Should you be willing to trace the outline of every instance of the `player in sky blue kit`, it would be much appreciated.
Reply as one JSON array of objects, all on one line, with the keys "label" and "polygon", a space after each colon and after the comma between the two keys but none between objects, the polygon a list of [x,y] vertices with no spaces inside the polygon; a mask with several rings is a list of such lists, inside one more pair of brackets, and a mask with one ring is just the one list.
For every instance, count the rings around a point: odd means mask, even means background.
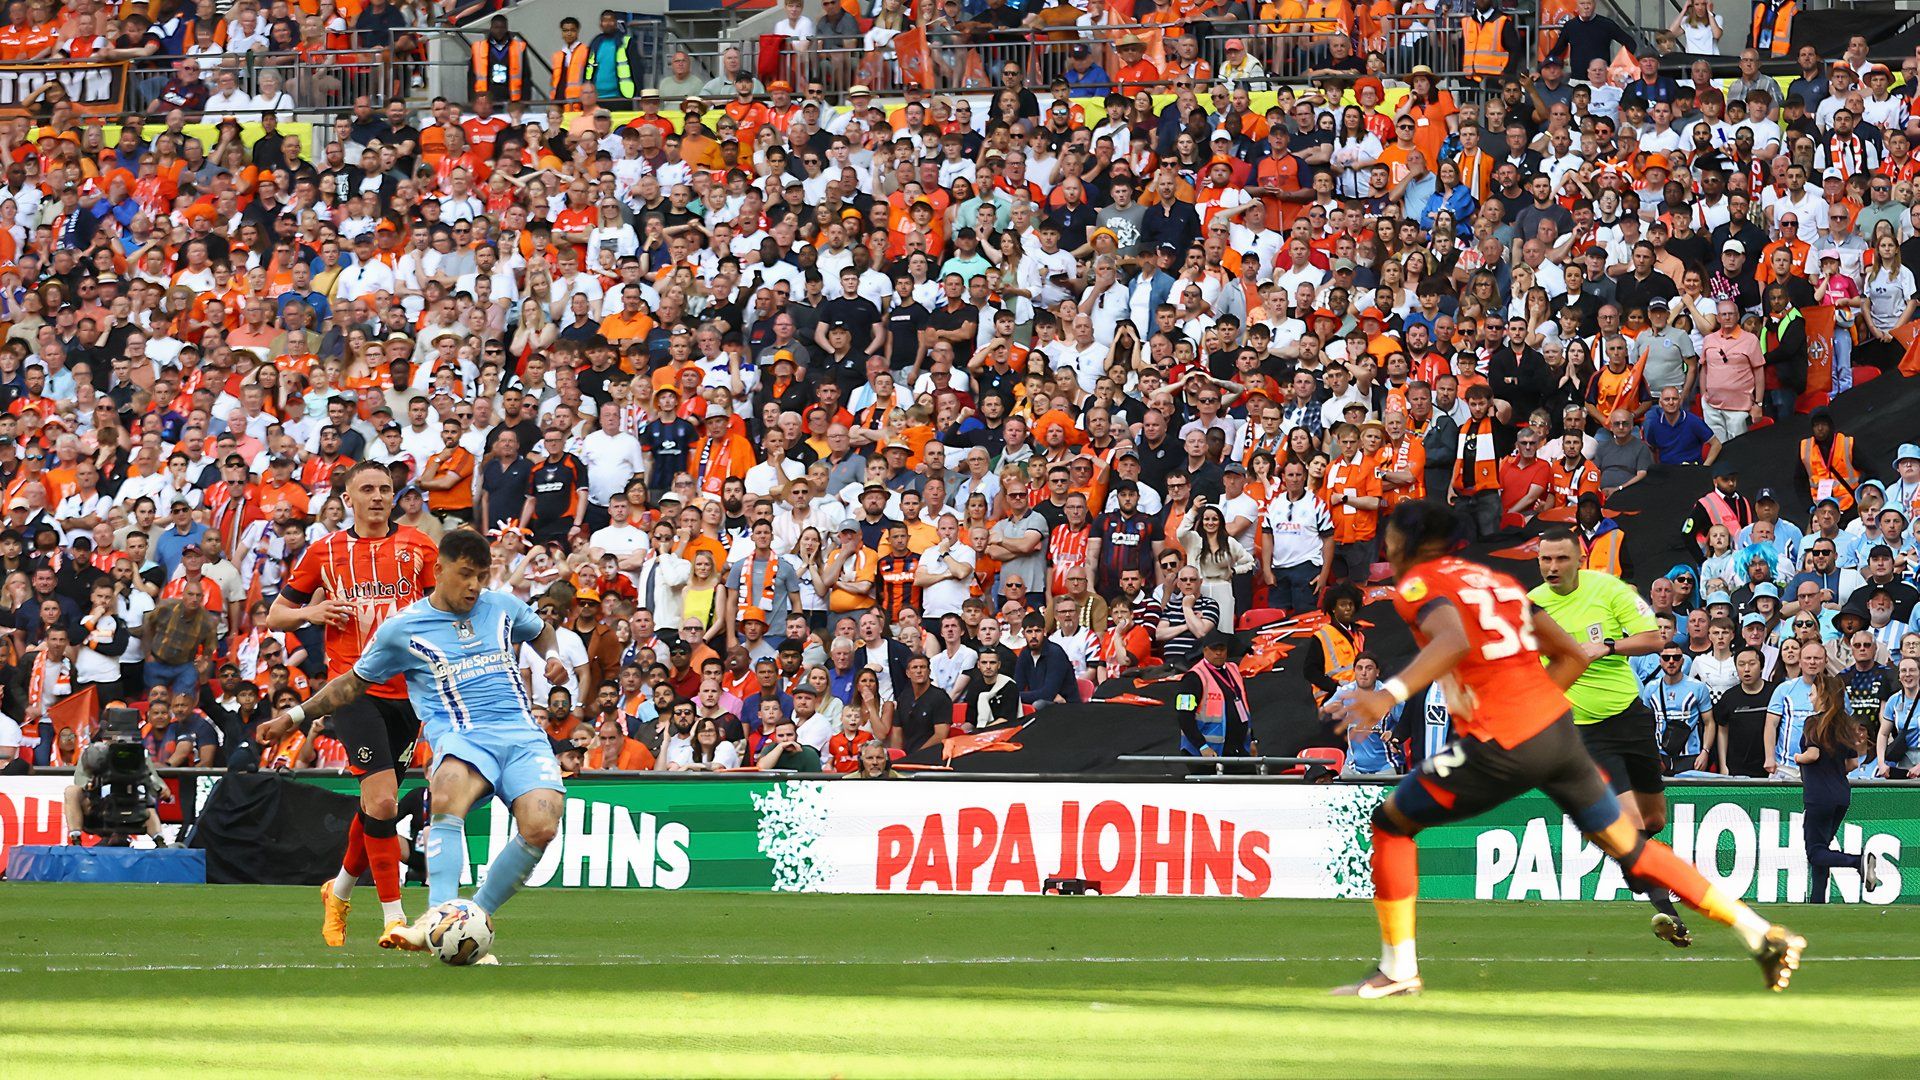
[{"label": "player in sky blue kit", "polygon": [[[467,854],[463,820],[473,805],[494,792],[512,809],[517,834],[496,858],[472,899],[491,915],[520,888],[555,835],[563,808],[563,782],[547,736],[532,717],[532,702],[518,669],[517,649],[528,641],[548,662],[550,681],[561,682],[566,676],[553,631],[531,607],[508,594],[484,590],[492,557],[483,535],[465,528],[447,533],[439,543],[433,592],[384,621],[355,665],[284,716],[299,726],[340,709],[370,687],[401,674],[434,755],[428,776],[433,815],[425,847],[430,908],[456,898]],[[424,951],[427,916],[401,932],[403,948]]]}]

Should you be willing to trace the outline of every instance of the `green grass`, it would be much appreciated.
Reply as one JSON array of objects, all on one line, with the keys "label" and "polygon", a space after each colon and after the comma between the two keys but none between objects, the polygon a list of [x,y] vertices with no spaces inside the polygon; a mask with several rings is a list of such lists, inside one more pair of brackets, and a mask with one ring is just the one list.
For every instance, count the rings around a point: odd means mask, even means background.
[{"label": "green grass", "polygon": [[1813,941],[1808,961],[1785,996],[1762,992],[1757,971],[1720,927],[1696,926],[1696,948],[1679,954],[1649,936],[1642,905],[1427,902],[1420,913],[1426,996],[1377,1004],[1327,998],[1327,987],[1365,974],[1377,949],[1369,904],[1354,902],[1064,898],[934,898],[546,891],[520,896],[499,923],[503,967],[458,969],[373,947],[378,908],[363,887],[349,947],[332,951],[318,942],[318,894],[308,889],[0,885],[0,1077],[274,1075],[361,1077],[660,1075],[947,1076],[1395,1075],[1722,1076],[1766,1070],[1777,1077],[1920,1074],[1920,1042],[1888,1034],[1909,1027],[1920,999],[1920,912],[1851,907],[1773,909]]}]

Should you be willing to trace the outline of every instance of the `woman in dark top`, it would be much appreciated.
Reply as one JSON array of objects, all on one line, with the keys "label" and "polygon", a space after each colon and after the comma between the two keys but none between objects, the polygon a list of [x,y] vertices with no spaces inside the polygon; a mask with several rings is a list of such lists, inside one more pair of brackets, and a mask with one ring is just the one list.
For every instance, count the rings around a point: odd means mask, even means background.
[{"label": "woman in dark top", "polygon": [[1850,804],[1849,772],[1858,763],[1863,732],[1848,710],[1845,686],[1838,676],[1824,675],[1814,684],[1812,695],[1815,712],[1803,729],[1801,748],[1794,759],[1800,769],[1804,799],[1803,840],[1809,868],[1809,902],[1826,904],[1830,870],[1849,867],[1861,870],[1864,888],[1875,888],[1878,879],[1873,855],[1853,856],[1832,847]]}]

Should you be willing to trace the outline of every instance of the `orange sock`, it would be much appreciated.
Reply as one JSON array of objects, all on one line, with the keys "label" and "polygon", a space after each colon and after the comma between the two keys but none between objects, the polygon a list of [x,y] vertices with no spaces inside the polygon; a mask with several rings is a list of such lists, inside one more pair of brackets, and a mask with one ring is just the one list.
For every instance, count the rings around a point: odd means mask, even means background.
[{"label": "orange sock", "polygon": [[368,870],[368,858],[365,846],[365,835],[360,817],[356,813],[350,824],[347,844],[341,868],[349,877],[357,879]]},{"label": "orange sock", "polygon": [[400,873],[400,845],[397,835],[369,836],[365,839],[366,857],[371,870],[378,897],[383,903],[400,901],[401,896]]},{"label": "orange sock", "polygon": [[1412,978],[1417,972],[1414,943],[1415,914],[1418,880],[1418,850],[1414,838],[1385,832],[1376,825],[1372,830],[1371,866],[1375,892],[1374,904],[1381,931],[1382,947],[1381,971],[1393,979]]}]

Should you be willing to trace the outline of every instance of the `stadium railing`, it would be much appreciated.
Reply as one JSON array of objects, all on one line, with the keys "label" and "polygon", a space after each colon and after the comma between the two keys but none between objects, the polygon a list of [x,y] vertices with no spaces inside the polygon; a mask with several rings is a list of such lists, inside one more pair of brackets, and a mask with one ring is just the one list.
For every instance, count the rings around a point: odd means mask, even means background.
[{"label": "stadium railing", "polygon": [[[1005,63],[1020,64],[1026,88],[1039,90],[1067,72],[1071,48],[1078,43],[1096,46],[1093,59],[1112,76],[1118,76],[1115,43],[1128,34],[1152,38],[1164,34],[1166,24],[1130,23],[1089,28],[1071,27],[1009,30],[978,42],[929,43],[934,93],[991,92]],[[1266,71],[1255,82],[1298,83],[1324,58],[1327,34],[1302,23],[1265,19],[1200,19],[1197,59],[1206,61],[1216,75],[1226,57],[1225,41],[1237,37]],[[1372,43],[1360,42],[1355,55],[1363,56],[1384,40],[1388,78],[1401,78],[1416,65],[1428,65],[1442,82],[1463,87],[1471,81],[1461,66],[1461,14],[1447,13],[1425,17],[1391,16]],[[905,75],[891,45],[880,50],[811,48],[804,53],[782,52],[771,75],[801,88],[809,81],[819,81],[830,97],[838,97],[857,82],[883,94],[903,89]],[[737,47],[748,60],[748,68],[765,83],[770,72],[750,60],[763,55],[759,39],[723,35],[705,39],[679,39],[677,48],[686,50],[696,65],[717,72],[721,51]],[[1527,61],[1536,54],[1537,15],[1531,10],[1513,10]],[[1158,38],[1169,65],[1175,61],[1174,37]]]}]

